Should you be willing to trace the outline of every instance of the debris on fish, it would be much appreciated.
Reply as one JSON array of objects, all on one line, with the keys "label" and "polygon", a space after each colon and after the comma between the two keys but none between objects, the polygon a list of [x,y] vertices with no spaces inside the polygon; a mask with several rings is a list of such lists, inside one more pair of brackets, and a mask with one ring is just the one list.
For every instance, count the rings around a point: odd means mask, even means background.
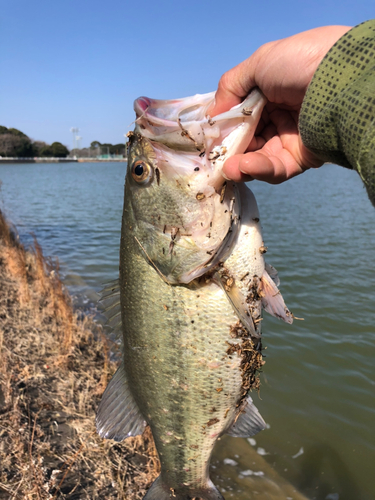
[{"label": "debris on fish", "polygon": [[213,93],[168,102],[141,97],[135,101],[136,123],[134,132],[130,132],[120,250],[120,274],[118,283],[111,282],[102,295],[109,323],[122,338],[123,358],[121,365],[105,391],[97,413],[97,428],[101,437],[119,440],[142,433],[146,423],[151,427],[161,464],[161,473],[145,496],[146,500],[189,499],[218,500],[223,498],[209,478],[210,457],[216,440],[225,433],[238,437],[251,437],[267,426],[248,393],[259,388],[259,372],[263,367],[261,335],[262,308],[290,324],[293,320],[278,289],[279,281],[276,270],[264,262],[265,250],[256,200],[247,186],[223,179],[222,168],[225,160],[235,154],[243,153],[253,136],[266,100],[257,88],[241,104],[212,119],[206,114],[215,97]]}]

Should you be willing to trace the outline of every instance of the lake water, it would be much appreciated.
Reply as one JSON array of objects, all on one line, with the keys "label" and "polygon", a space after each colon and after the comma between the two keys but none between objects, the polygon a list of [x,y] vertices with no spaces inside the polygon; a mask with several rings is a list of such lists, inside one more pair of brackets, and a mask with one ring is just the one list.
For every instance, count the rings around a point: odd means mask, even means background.
[{"label": "lake water", "polygon": [[[267,347],[260,398],[255,394],[254,401],[270,427],[255,437],[251,444],[279,474],[312,500],[373,500],[375,496],[375,369],[375,214],[357,174],[336,166],[325,166],[279,186],[253,182],[251,186],[258,200],[265,242],[268,247],[267,260],[278,269],[285,301],[296,316],[305,319],[288,326],[266,315],[263,325],[264,343]],[[1,197],[6,215],[17,227],[23,241],[30,241],[32,232],[36,235],[46,255],[58,256],[66,283],[80,305],[95,308],[98,292],[103,284],[117,277],[125,163],[52,164],[0,165]],[[231,439],[224,453],[234,461],[219,465],[225,487],[240,470],[236,470],[237,440]],[[227,498],[250,498],[250,494],[243,496],[226,492]]]}]

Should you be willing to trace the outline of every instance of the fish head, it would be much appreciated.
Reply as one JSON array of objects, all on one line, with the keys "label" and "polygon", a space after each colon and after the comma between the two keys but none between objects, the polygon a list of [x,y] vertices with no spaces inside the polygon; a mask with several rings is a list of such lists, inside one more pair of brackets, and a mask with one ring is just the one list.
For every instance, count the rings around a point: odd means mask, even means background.
[{"label": "fish head", "polygon": [[255,91],[239,106],[212,119],[207,116],[207,111],[214,98],[214,93],[172,101],[159,101],[142,97],[136,100],[135,109],[137,117],[135,130],[129,134],[128,163],[126,180],[125,197],[132,213],[132,233],[140,251],[153,267],[171,284],[189,283],[225,260],[233,247],[239,226],[241,209],[235,183],[225,180],[222,174],[222,166],[229,156],[245,150],[254,132],[266,99],[259,91]]}]

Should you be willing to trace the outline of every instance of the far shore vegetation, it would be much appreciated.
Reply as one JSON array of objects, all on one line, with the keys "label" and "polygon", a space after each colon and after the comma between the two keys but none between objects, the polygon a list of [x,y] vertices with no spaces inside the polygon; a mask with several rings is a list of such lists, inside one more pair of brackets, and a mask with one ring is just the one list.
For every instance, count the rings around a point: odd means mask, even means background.
[{"label": "far shore vegetation", "polygon": [[100,156],[124,156],[126,147],[124,143],[115,144],[105,143],[101,143],[98,141],[93,141],[89,148],[74,149],[70,150],[60,142],[54,142],[50,145],[45,142],[31,139],[21,131],[14,128],[10,128],[0,125],[0,157],[25,158],[43,157],[58,158],[74,157],[81,158],[92,158]]},{"label": "far shore vegetation", "polygon": [[75,156],[79,158],[89,157],[106,156],[125,156],[125,144],[121,143],[113,145],[109,143],[101,143],[98,141],[92,141],[89,148],[74,149],[70,152],[70,156]]}]

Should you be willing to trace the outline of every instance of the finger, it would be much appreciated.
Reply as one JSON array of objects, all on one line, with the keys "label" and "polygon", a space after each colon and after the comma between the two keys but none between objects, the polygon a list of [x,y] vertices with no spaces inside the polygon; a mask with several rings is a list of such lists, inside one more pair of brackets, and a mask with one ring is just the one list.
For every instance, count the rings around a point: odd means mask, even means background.
[{"label": "finger", "polygon": [[246,178],[256,179],[273,184],[279,184],[307,170],[297,163],[289,152],[284,149],[276,156],[265,153],[261,150],[243,155],[236,155],[228,159],[225,163],[223,169],[223,173],[225,177],[238,182]]},{"label": "finger", "polygon": [[253,137],[249,145],[246,150],[248,152],[256,151],[262,148],[270,140],[275,136],[278,135],[277,129],[274,123],[270,123],[262,129],[260,134]]},{"label": "finger", "polygon": [[297,175],[299,165],[303,172],[309,168],[319,168],[323,163],[318,157],[304,146],[298,130],[298,113],[294,111],[287,112],[279,109],[277,109],[269,115],[272,121],[268,128],[267,126],[261,135],[267,140],[260,152],[269,157],[273,156],[281,158],[288,171],[290,168],[291,176]]},{"label": "finger", "polygon": [[[225,179],[230,180],[236,182],[248,182],[254,180],[252,176],[244,173],[239,170],[239,160],[234,156],[225,161],[222,173]],[[242,155],[235,155],[238,156],[244,156]]]},{"label": "finger", "polygon": [[265,141],[266,142],[270,141],[274,136],[279,135],[279,131],[278,130],[277,125],[272,122],[265,126],[260,135]]},{"label": "finger", "polygon": [[260,135],[263,129],[269,124],[270,120],[268,111],[264,108],[261,115],[260,119],[258,123],[255,131],[255,135]]},{"label": "finger", "polygon": [[230,109],[234,106],[242,102],[243,98],[249,94],[250,89],[254,87],[255,83],[253,75],[252,68],[249,58],[230,70],[223,74],[219,82],[217,91],[215,97],[215,101],[213,106],[209,111],[210,116],[214,116]]},{"label": "finger", "polygon": [[254,136],[251,141],[249,145],[246,150],[246,152],[251,152],[256,151],[260,149],[265,145],[266,141],[262,136]]}]

